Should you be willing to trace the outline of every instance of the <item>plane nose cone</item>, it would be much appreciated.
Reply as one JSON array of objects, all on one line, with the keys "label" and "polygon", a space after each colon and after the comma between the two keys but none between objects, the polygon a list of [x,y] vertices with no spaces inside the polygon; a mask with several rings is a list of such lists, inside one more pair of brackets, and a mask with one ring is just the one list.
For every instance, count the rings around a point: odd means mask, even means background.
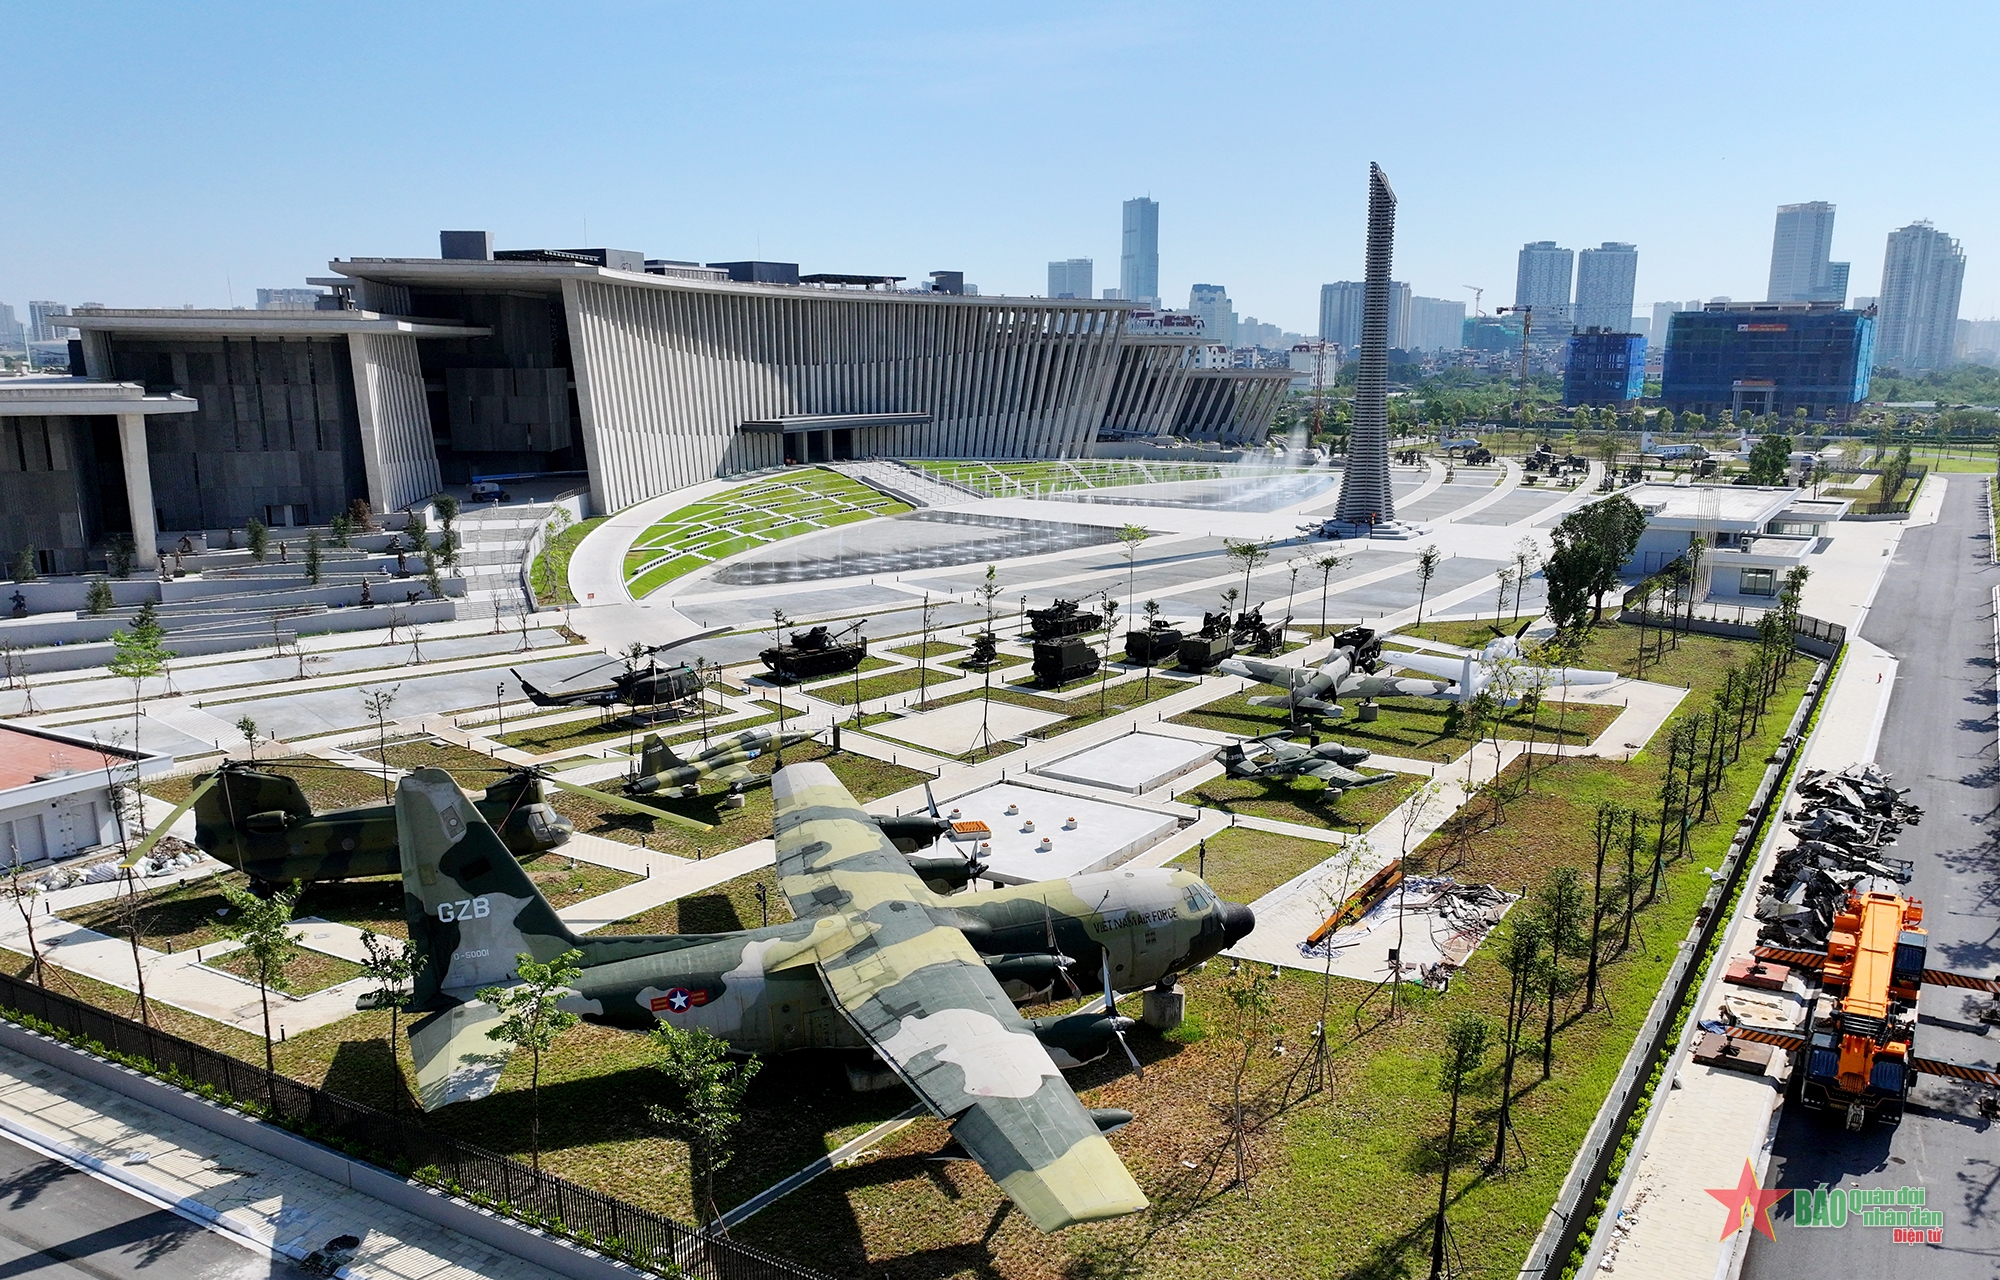
[{"label": "plane nose cone", "polygon": [[1224,903],[1222,915],[1225,947],[1232,946],[1252,932],[1256,924],[1253,912],[1249,906],[1233,903]]}]

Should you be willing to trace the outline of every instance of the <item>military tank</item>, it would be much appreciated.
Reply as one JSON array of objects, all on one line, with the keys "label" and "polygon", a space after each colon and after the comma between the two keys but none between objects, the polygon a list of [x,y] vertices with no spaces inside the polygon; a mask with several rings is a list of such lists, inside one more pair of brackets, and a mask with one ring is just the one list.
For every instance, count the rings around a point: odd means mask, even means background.
[{"label": "military tank", "polygon": [[1081,611],[1078,601],[1057,598],[1049,609],[1027,610],[1027,617],[1036,641],[1057,640],[1094,631],[1103,624],[1102,616],[1096,613]]},{"label": "military tank", "polygon": [[1205,614],[1202,628],[1197,635],[1183,638],[1180,642],[1177,656],[1179,665],[1183,670],[1206,672],[1237,652],[1231,638],[1230,617],[1227,612],[1217,614]]},{"label": "military tank", "polygon": [[1181,631],[1156,619],[1146,629],[1128,631],[1125,638],[1125,652],[1127,661],[1147,665],[1172,660],[1176,655],[1182,639]]},{"label": "military tank", "polygon": [[1092,675],[1099,669],[1100,659],[1090,644],[1074,637],[1036,642],[1033,647],[1033,669],[1037,683],[1046,688],[1057,688],[1066,683]]},{"label": "military tank", "polygon": [[781,680],[796,682],[850,671],[859,665],[867,655],[867,639],[859,633],[866,622],[859,622],[836,635],[823,625],[790,633],[790,642],[764,650],[758,655],[765,666]]}]

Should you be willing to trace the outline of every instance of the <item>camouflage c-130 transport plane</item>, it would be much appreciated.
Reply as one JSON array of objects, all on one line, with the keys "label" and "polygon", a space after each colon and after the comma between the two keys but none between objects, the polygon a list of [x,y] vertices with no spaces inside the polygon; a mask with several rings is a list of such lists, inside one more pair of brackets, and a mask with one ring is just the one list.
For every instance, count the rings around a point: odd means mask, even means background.
[{"label": "camouflage c-130 transport plane", "polygon": [[764,1054],[815,1047],[872,1049],[936,1115],[950,1120],[954,1137],[1043,1232],[1141,1210],[1148,1201],[1061,1074],[1061,1066],[1106,1052],[1126,1021],[1106,1011],[1026,1021],[1013,999],[1049,989],[1059,976],[1100,975],[1105,986],[1131,989],[1167,980],[1246,936],[1255,924],[1247,907],[1222,902],[1198,877],[1180,870],[1110,871],[949,898],[932,892],[824,764],[800,762],[774,775],[777,871],[796,920],[735,933],[649,937],[579,937],[565,927],[447,773],[427,768],[402,781],[396,800],[408,923],[420,959],[409,1007],[424,1015],[409,1032],[425,1109],[490,1094],[513,1046],[488,1036],[500,1017],[476,992],[511,982],[519,955],[546,961],[575,949],[582,972],[563,1007],[603,1024],[644,1031],[660,1023],[706,1029],[739,1051]]}]

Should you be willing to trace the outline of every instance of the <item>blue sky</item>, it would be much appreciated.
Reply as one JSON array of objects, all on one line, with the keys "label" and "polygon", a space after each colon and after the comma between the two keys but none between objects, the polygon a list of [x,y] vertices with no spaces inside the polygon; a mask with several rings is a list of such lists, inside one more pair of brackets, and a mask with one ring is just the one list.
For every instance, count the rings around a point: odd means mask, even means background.
[{"label": "blue sky", "polygon": [[1240,313],[1310,331],[1320,282],[1359,275],[1366,164],[1380,161],[1402,199],[1395,273],[1428,295],[1510,302],[1519,244],[1548,237],[1575,248],[1624,239],[1640,245],[1638,300],[1763,296],[1774,206],[1817,198],[1839,205],[1833,256],[1853,260],[1853,292],[1874,293],[1887,230],[1924,217],[1963,241],[1969,260],[1962,314],[2000,316],[2000,112],[1988,78],[2000,20],[1993,4],[1651,3],[1236,5],[1200,4],[816,5],[52,4],[0,0],[0,90],[6,109],[0,301],[222,306],[323,271],[327,257],[435,255],[440,227],[493,229],[502,247],[611,245],[679,259],[795,259],[806,269],[907,274],[960,268],[987,293],[1042,293],[1049,258],[1095,257],[1098,287],[1116,284],[1120,201],[1142,193],[1161,201],[1162,291],[1179,306],[1194,281],[1224,283]]}]

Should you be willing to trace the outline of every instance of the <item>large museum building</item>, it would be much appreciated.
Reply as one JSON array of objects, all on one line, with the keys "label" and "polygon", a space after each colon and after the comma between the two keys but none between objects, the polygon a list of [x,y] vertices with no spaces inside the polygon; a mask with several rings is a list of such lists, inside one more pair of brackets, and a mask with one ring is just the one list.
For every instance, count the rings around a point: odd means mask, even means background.
[{"label": "large museum building", "polygon": [[325,523],[357,497],[386,512],[479,477],[587,475],[594,507],[604,513],[705,479],[786,463],[869,457],[1079,458],[1099,440],[1178,436],[1230,446],[1261,443],[1290,371],[1199,368],[1200,325],[1135,310],[1130,302],[969,296],[948,272],[929,291],[902,291],[893,277],[800,274],[790,263],[674,263],[620,250],[501,250],[485,232],[444,232],[439,259],[334,259],[317,310],[76,310],[63,321],[79,331],[73,379],[30,379],[0,388],[0,553],[36,546],[45,573],[91,568],[105,538],[239,527],[253,517],[277,528]]}]

